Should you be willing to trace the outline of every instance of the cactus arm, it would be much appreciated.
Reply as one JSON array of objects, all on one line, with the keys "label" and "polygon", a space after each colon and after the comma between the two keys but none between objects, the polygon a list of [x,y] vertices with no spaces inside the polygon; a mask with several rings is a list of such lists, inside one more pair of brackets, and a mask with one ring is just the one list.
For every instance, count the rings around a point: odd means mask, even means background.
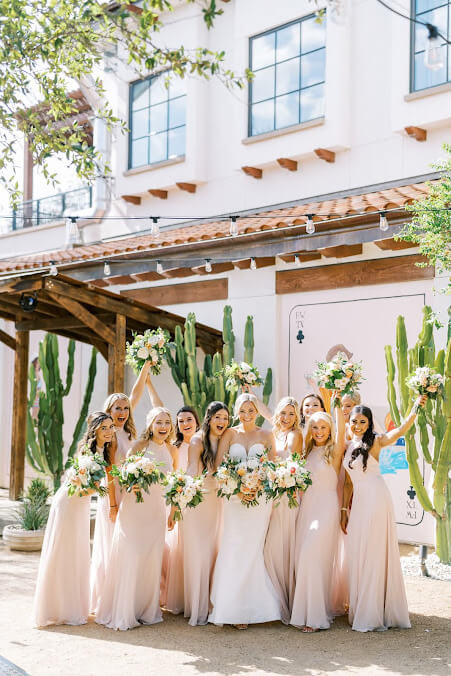
[{"label": "cactus arm", "polygon": [[175,382],[179,390],[181,386],[181,381],[179,375],[179,369],[177,366],[176,362],[173,358],[168,347],[165,353],[165,357],[168,364],[171,370],[172,375]]},{"label": "cactus arm", "polygon": [[445,431],[438,456],[433,486],[434,490],[434,503],[439,514],[444,514],[446,505],[446,491],[448,480],[448,474],[451,463],[451,341],[448,341],[445,362],[445,373],[443,411],[446,422]]},{"label": "cactus arm", "polygon": [[418,414],[418,425],[420,437],[420,442],[424,459],[429,464],[431,464],[432,460],[429,449],[429,437],[427,429],[427,424],[426,415],[424,411],[420,410]]},{"label": "cactus arm", "polygon": [[193,402],[188,390],[187,384],[183,381],[181,384],[181,390],[184,401],[184,404],[187,405],[192,406]]},{"label": "cactus arm", "polygon": [[82,435],[86,422],[88,411],[92,396],[97,368],[97,350],[92,348],[90,363],[88,373],[88,380],[86,386],[82,405],[78,419],[75,427],[71,444],[68,452],[68,456],[64,468],[67,469],[69,465],[69,459],[73,457],[76,451],[78,443]]},{"label": "cactus arm", "polygon": [[272,392],[272,369],[268,368],[266,375],[264,384],[263,389],[263,393],[262,399],[263,397],[263,402],[267,405],[269,402]]},{"label": "cactus arm", "polygon": [[231,306],[224,306],[223,321],[223,357],[224,365],[229,364],[233,361],[235,352],[234,350],[235,338],[232,325],[232,310]]},{"label": "cactus arm", "polygon": [[212,358],[211,354],[206,354],[204,360],[204,371],[207,378],[211,377],[213,374],[213,369]]},{"label": "cactus arm", "polygon": [[398,388],[400,395],[400,412],[402,417],[405,418],[409,403],[409,391],[406,382],[408,375],[408,358],[407,349],[408,351],[407,336],[404,318],[400,315],[397,320],[396,335],[396,347],[398,383]]},{"label": "cactus arm", "polygon": [[387,381],[388,391],[387,393],[391,417],[396,427],[399,427],[401,423],[401,419],[396,399],[396,392],[394,384],[395,376],[395,368],[391,346],[387,345],[385,348],[385,355],[387,370]]},{"label": "cactus arm", "polygon": [[420,503],[425,511],[429,512],[435,516],[438,516],[428,496],[418,464],[418,454],[415,439],[415,426],[412,426],[405,436],[406,446],[406,454],[409,467],[409,471],[410,481],[416,492]]},{"label": "cactus arm", "polygon": [[253,323],[253,316],[248,316],[246,321],[244,339],[244,361],[249,364],[253,363],[254,346]]},{"label": "cactus arm", "polygon": [[69,340],[68,349],[68,359],[66,377],[66,384],[63,390],[62,396],[67,396],[71,388],[73,380],[74,366],[74,357],[75,349],[76,345],[74,340]]}]

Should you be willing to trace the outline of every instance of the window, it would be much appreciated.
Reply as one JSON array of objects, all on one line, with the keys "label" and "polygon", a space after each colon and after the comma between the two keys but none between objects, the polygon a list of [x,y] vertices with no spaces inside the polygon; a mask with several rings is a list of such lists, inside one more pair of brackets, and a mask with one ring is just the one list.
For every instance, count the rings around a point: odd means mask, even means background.
[{"label": "window", "polygon": [[313,15],[252,38],[250,42],[250,67],[255,75],[249,86],[249,137],[311,120],[324,115],[325,86],[325,45],[326,25],[325,18],[320,24]]},{"label": "window", "polygon": [[186,105],[186,95],[185,82],[179,78],[173,77],[166,87],[167,72],[131,84],[130,93],[130,133],[129,168],[134,168],[155,163],[184,155],[185,151]]},{"label": "window", "polygon": [[[411,78],[411,90],[416,91],[443,84],[451,80],[451,57],[450,53],[451,47],[444,43],[439,49],[442,67],[432,70],[425,65],[425,50],[428,38],[428,32],[427,27],[419,24],[412,24],[412,55]],[[429,23],[436,26],[439,32],[450,41],[451,35],[451,0],[412,0],[412,16],[420,22]]]}]

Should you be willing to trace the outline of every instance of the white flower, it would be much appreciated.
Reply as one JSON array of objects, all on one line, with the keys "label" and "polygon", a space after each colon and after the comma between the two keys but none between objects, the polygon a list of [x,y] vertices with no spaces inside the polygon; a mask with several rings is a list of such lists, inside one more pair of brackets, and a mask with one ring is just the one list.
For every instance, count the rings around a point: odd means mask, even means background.
[{"label": "white flower", "polygon": [[252,384],[253,383],[257,380],[257,378],[255,374],[251,372],[247,374],[247,381]]},{"label": "white flower", "polygon": [[149,352],[148,348],[143,346],[142,348],[141,346],[137,352],[137,357],[141,359],[147,359],[149,356]]},{"label": "white flower", "polygon": [[154,334],[149,337],[148,341],[152,347],[153,347],[159,343],[160,339],[160,335],[158,334]]},{"label": "white flower", "polygon": [[251,368],[247,363],[243,362],[241,362],[240,367],[240,369],[243,374],[246,373],[250,372]]}]

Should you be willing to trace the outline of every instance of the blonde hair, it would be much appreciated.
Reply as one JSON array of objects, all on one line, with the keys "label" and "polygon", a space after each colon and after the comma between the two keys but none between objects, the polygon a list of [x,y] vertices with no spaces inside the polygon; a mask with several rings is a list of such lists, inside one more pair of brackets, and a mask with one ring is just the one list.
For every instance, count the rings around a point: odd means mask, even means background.
[{"label": "blonde hair", "polygon": [[281,413],[284,408],[288,406],[293,406],[295,413],[295,420],[291,429],[292,430],[300,430],[300,409],[298,401],[292,397],[286,396],[280,400],[276,407],[272,420],[273,430],[276,435],[282,431],[281,420]]},{"label": "blonde hair", "polygon": [[361,397],[359,393],[357,392],[352,393],[354,394],[345,394],[342,399],[342,403],[345,399],[347,399],[351,400],[354,404],[355,405],[360,405],[361,401]]},{"label": "blonde hair", "polygon": [[245,392],[238,396],[235,403],[234,408],[234,417],[237,418],[239,417],[239,412],[242,405],[246,402],[251,402],[254,406],[258,415],[258,402],[257,397],[253,394]]},{"label": "blonde hair", "polygon": [[170,423],[170,430],[168,436],[165,441],[167,443],[172,443],[175,439],[175,429],[173,421],[171,415],[170,411],[165,407],[154,407],[148,412],[146,419],[146,428],[142,434],[140,438],[144,440],[150,441],[153,437],[152,427],[155,420],[158,416],[163,413],[169,416]]},{"label": "blonde hair", "polygon": [[106,413],[110,414],[113,406],[117,401],[121,400],[125,400],[129,407],[129,414],[127,419],[124,425],[124,429],[128,434],[129,440],[133,440],[137,438],[137,432],[133,416],[131,403],[129,398],[126,394],[122,393],[111,393],[107,398],[104,403],[103,409]]},{"label": "blonde hair", "polygon": [[327,463],[330,464],[335,444],[335,427],[334,422],[330,414],[321,411],[315,413],[308,419],[305,442],[304,458],[307,458],[315,444],[312,435],[312,427],[314,423],[321,420],[325,422],[329,425],[330,429],[329,437],[325,445],[325,454],[324,456]]}]

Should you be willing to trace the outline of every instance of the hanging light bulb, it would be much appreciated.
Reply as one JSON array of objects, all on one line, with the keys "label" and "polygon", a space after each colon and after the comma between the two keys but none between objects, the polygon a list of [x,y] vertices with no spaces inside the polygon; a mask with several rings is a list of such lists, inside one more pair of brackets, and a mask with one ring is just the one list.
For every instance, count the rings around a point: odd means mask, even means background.
[{"label": "hanging light bulb", "polygon": [[306,232],[309,234],[313,234],[315,231],[315,226],[313,220],[313,215],[307,215]]},{"label": "hanging light bulb", "polygon": [[163,266],[160,260],[157,260],[156,268],[156,272],[159,274],[162,274],[163,272]]},{"label": "hanging light bulb", "polygon": [[425,53],[424,56],[424,66],[433,71],[442,69],[444,65],[444,52],[443,41],[440,37],[437,27],[431,24],[427,23],[425,25],[428,30],[428,35]]},{"label": "hanging light bulb", "polygon": [[385,212],[380,212],[380,216],[379,227],[381,231],[386,231],[389,229],[389,225]]},{"label": "hanging light bulb", "polygon": [[73,216],[66,217],[66,240],[65,245],[68,249],[78,245],[82,244],[82,240],[80,231],[77,222],[77,217]]},{"label": "hanging light bulb", "polygon": [[251,257],[250,264],[250,269],[252,270],[256,270],[257,268],[257,266],[256,261],[254,257]]},{"label": "hanging light bulb", "polygon": [[301,261],[298,255],[296,254],[294,257],[294,262],[296,266],[297,267],[301,267]]},{"label": "hanging light bulb", "polygon": [[54,261],[50,261],[49,274],[52,276],[57,276],[58,274],[58,269]]},{"label": "hanging light bulb", "polygon": [[212,267],[210,259],[206,259],[205,262],[205,270],[207,273],[211,273],[212,271]]},{"label": "hanging light bulb", "polygon": [[108,262],[106,260],[104,263],[104,267],[103,272],[104,270],[104,276],[110,276],[111,272],[111,268]]},{"label": "hanging light bulb", "polygon": [[152,236],[158,237],[160,233],[159,222],[158,223],[159,219],[158,217],[151,217],[152,221],[151,232]]},{"label": "hanging light bulb", "polygon": [[238,235],[237,216],[231,216],[230,219],[230,234],[233,238],[234,237]]}]

